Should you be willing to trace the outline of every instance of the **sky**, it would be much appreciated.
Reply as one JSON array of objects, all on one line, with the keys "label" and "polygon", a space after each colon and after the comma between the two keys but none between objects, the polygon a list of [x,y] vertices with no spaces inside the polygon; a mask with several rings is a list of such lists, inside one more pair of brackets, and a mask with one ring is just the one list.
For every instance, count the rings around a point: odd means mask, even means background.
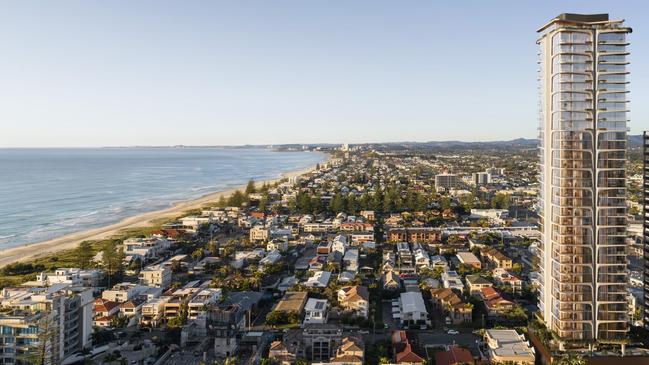
[{"label": "sky", "polygon": [[635,31],[629,36],[631,53],[630,129],[634,134],[649,128],[649,93],[649,3],[642,1],[385,1],[381,0],[91,1],[0,1],[0,147],[67,147],[157,145],[222,145],[304,143],[346,143],[456,140],[479,141],[537,137],[536,29],[561,12],[610,13],[613,19],[624,19]]}]

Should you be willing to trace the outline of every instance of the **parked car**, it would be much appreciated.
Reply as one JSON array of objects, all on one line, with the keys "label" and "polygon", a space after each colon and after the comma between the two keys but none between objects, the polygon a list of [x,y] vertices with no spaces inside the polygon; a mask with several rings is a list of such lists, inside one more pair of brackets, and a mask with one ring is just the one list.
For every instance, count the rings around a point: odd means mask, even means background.
[{"label": "parked car", "polygon": [[458,335],[459,333],[459,331],[455,330],[449,330],[447,333],[447,334],[452,335]]}]

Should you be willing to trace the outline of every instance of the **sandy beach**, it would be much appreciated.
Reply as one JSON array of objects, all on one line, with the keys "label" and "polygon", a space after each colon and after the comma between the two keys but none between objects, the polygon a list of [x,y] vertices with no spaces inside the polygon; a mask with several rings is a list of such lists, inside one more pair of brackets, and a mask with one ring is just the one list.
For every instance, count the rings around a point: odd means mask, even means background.
[{"label": "sandy beach", "polygon": [[[127,218],[117,223],[102,227],[69,234],[51,240],[4,249],[0,249],[0,267],[19,261],[25,261],[56,252],[75,248],[81,242],[87,240],[99,240],[109,238],[117,235],[124,230],[151,226],[163,219],[172,219],[191,209],[200,208],[207,204],[217,202],[222,196],[227,197],[237,190],[245,190],[245,185],[232,189],[211,193],[197,199],[176,203],[171,207],[161,210],[150,212]],[[280,178],[256,182],[257,187],[265,183],[274,183],[282,179],[306,174],[314,170],[315,166],[304,169],[282,174]]]}]

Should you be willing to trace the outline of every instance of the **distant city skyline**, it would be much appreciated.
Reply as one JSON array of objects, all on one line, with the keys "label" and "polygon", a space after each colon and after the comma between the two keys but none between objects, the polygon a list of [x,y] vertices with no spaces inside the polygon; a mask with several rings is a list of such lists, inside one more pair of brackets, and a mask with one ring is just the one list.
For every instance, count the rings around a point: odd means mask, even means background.
[{"label": "distant city skyline", "polygon": [[649,106],[641,102],[649,96],[647,65],[649,39],[642,28],[648,21],[648,5],[640,1],[463,2],[449,3],[410,2],[406,4],[385,1],[329,2],[198,2],[181,3],[144,1],[135,3],[122,1],[108,3],[73,1],[62,3],[15,2],[0,5],[0,147],[81,147],[149,145],[209,145],[343,143],[461,140],[478,141],[536,138],[538,123],[536,55],[537,26],[560,13],[609,13],[612,19],[623,19],[635,29],[629,36],[631,83],[630,125],[632,135],[648,128]]}]

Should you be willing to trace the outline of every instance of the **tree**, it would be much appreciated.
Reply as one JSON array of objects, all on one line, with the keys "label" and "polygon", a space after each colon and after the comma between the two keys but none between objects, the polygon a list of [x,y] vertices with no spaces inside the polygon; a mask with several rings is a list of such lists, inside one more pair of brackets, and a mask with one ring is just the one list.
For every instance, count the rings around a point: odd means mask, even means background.
[{"label": "tree", "polygon": [[271,358],[273,359],[267,358],[263,358],[261,362],[261,365],[281,365],[281,364],[277,359]]},{"label": "tree", "polygon": [[259,205],[258,207],[261,212],[265,212],[268,208],[269,198],[269,194],[266,192],[262,197],[259,203]]},{"label": "tree", "polygon": [[218,206],[222,208],[226,207],[227,206],[227,202],[225,197],[222,193],[217,203]]},{"label": "tree", "polygon": [[345,201],[341,194],[336,194],[331,200],[330,204],[330,208],[333,213],[335,214],[346,211],[345,210]]},{"label": "tree", "polygon": [[117,242],[114,240],[107,240],[104,244],[102,248],[103,255],[102,262],[105,270],[108,277],[109,285],[110,287],[111,279],[115,276],[120,276],[124,271],[124,260],[125,256],[124,254],[123,247],[117,245]]},{"label": "tree", "polygon": [[245,194],[246,196],[252,194],[256,192],[255,184],[253,179],[249,179],[248,183],[245,190]]},{"label": "tree", "polygon": [[497,209],[508,209],[510,204],[510,198],[509,194],[499,193],[492,198],[492,203],[491,201],[492,208]]},{"label": "tree", "polygon": [[47,311],[40,312],[40,316],[35,327],[37,330],[37,340],[29,349],[18,356],[18,363],[27,364],[37,364],[41,365],[58,363],[59,358],[58,343],[59,328],[54,320],[50,311],[46,310]]},{"label": "tree", "polygon": [[241,207],[246,200],[246,198],[242,192],[239,190],[237,190],[229,197],[227,202],[229,206],[240,207]]},{"label": "tree", "polygon": [[565,352],[560,358],[557,363],[559,365],[586,365],[586,360],[580,355],[574,352]]},{"label": "tree", "polygon": [[79,245],[75,251],[75,255],[76,255],[79,268],[85,269],[90,267],[91,262],[93,257],[93,252],[91,243],[88,241],[82,241]]}]

